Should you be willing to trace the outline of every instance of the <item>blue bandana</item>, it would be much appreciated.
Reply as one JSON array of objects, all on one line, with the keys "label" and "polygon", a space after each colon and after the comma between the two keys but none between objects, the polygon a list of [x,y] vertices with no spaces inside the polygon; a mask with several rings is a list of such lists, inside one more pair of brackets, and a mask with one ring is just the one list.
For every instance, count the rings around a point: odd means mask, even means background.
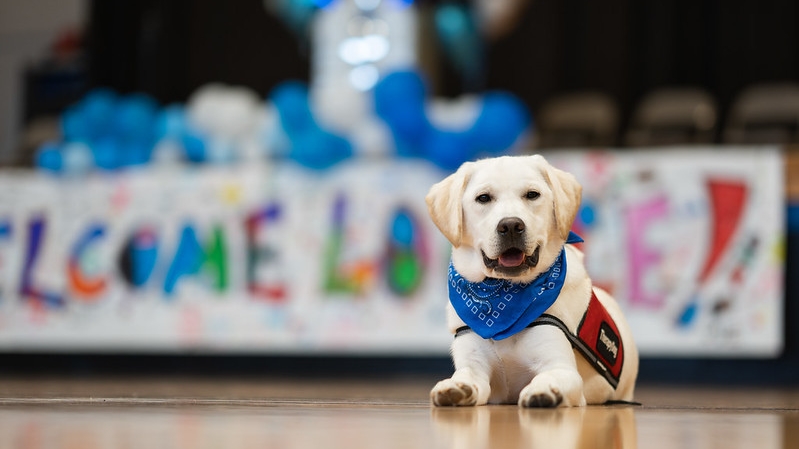
[{"label": "blue bandana", "polygon": [[[566,275],[566,264],[565,249],[562,249],[552,266],[530,283],[516,283],[503,279],[488,278],[476,283],[468,281],[459,275],[450,262],[449,271],[449,299],[458,315],[474,332],[486,339],[502,340],[515,334],[527,327],[555,302],[563,286]],[[578,243],[584,240],[571,231],[566,243]]]}]

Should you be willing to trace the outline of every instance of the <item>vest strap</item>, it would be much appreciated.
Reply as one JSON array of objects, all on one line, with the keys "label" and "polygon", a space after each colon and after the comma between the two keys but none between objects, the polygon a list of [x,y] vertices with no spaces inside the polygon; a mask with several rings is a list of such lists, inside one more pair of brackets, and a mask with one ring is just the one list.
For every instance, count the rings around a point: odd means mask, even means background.
[{"label": "vest strap", "polygon": [[[592,288],[592,296],[587,309],[578,327],[577,334],[572,333],[563,321],[551,314],[543,314],[526,327],[530,328],[541,325],[550,325],[559,328],[571,343],[572,347],[578,351],[615,390],[618,385],[623,364],[623,347],[617,327],[605,309],[598,300]],[[456,329],[454,338],[474,331],[468,326],[463,326]]]}]

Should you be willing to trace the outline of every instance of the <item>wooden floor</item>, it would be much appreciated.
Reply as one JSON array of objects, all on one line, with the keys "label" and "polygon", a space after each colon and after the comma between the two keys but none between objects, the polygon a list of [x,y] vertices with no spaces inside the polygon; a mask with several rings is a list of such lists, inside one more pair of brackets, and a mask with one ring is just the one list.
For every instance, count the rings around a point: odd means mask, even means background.
[{"label": "wooden floor", "polygon": [[60,448],[256,448],[260,449],[323,448],[409,448],[418,449],[441,448],[743,448],[748,449],[799,448],[799,389],[728,389],[639,386],[636,398],[642,406],[610,406],[547,410],[526,410],[511,406],[489,406],[473,408],[431,408],[426,395],[436,379],[413,379],[377,381],[326,381],[207,379],[113,379],[0,379],[0,448],[29,449]]}]

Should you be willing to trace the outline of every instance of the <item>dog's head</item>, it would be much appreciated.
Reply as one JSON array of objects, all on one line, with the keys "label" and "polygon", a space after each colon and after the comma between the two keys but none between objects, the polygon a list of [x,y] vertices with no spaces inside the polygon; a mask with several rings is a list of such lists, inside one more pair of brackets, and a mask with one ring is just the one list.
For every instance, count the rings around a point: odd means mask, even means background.
[{"label": "dog's head", "polygon": [[472,281],[480,281],[486,277],[503,278],[526,282],[546,271],[556,258],[569,233],[581,200],[581,187],[572,175],[553,167],[540,155],[513,157],[508,156],[465,163],[453,174],[433,186],[427,195],[426,200],[432,220],[453,246],[453,265],[463,277]]}]

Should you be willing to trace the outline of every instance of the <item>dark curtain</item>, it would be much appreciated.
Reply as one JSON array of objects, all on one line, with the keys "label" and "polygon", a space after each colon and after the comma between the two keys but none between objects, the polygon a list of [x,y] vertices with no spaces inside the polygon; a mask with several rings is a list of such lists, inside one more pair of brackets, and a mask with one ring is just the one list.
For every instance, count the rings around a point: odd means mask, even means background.
[{"label": "dark curtain", "polygon": [[[517,28],[500,40],[488,43],[483,89],[506,89],[520,96],[533,111],[555,93],[594,88],[615,97],[626,117],[643,94],[665,84],[702,86],[717,97],[723,113],[740,90],[749,84],[767,81],[799,80],[799,8],[793,0],[672,0],[650,1],[620,0],[532,0]],[[91,8],[88,55],[92,84],[112,87],[122,91],[146,91],[163,102],[182,101],[200,85],[212,81],[246,85],[265,95],[278,83],[287,79],[309,79],[308,48],[277,18],[266,11],[261,0],[223,2],[208,0],[93,0]],[[436,83],[440,95],[455,96],[464,92],[456,71],[443,67]],[[442,1],[420,1],[427,7]]]},{"label": "dark curtain", "polygon": [[116,0],[112,2],[100,0],[91,2],[88,38],[89,69],[92,85],[112,87],[122,92],[145,91],[163,102],[183,101],[198,87],[209,82],[220,82],[251,87],[264,96],[277,84],[288,79],[308,80],[308,59],[302,45],[280,20],[266,11],[261,0],[239,0],[232,2],[209,0]]}]

